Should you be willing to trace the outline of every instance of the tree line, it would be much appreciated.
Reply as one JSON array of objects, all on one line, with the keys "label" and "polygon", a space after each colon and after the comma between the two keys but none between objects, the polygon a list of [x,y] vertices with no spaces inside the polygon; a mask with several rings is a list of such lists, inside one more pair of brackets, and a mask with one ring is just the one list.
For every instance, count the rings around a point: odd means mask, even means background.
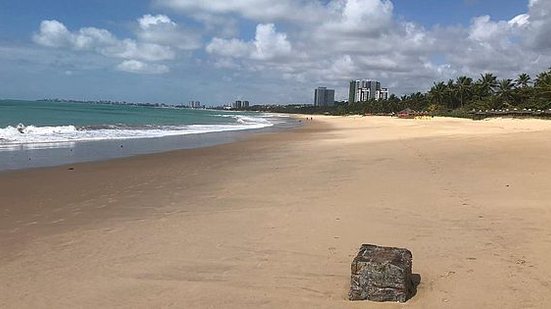
[{"label": "tree line", "polygon": [[496,75],[489,73],[481,74],[477,80],[467,76],[459,76],[456,80],[451,79],[446,82],[435,82],[431,88],[425,93],[419,92],[399,97],[392,95],[386,100],[361,102],[337,106],[338,113],[344,114],[349,113],[365,114],[370,113],[397,113],[408,108],[415,111],[426,112],[434,114],[443,114],[455,111],[466,113],[476,111],[499,110],[529,110],[547,110],[551,108],[551,68],[539,74],[534,79],[529,75],[523,72],[514,79],[498,79]]},{"label": "tree line", "polygon": [[466,115],[473,112],[495,110],[546,110],[551,109],[551,68],[533,78],[524,72],[513,79],[500,79],[492,73],[481,74],[477,80],[467,76],[461,76],[447,81],[435,82],[428,92],[418,92],[399,97],[391,94],[387,100],[372,100],[354,103],[338,102],[334,107],[299,107],[295,106],[274,108],[279,112],[308,113],[321,113],[342,115],[351,114],[392,114],[408,109],[419,112],[424,112],[436,115],[443,115],[450,114],[459,116]]}]

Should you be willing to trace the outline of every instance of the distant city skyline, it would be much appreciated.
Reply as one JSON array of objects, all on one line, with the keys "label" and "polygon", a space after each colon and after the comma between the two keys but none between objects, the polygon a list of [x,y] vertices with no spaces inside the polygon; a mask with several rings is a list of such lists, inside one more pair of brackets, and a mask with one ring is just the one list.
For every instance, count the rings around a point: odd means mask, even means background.
[{"label": "distant city skyline", "polygon": [[434,82],[466,75],[475,78],[482,72],[491,72],[502,78],[513,78],[523,72],[534,74],[547,68],[551,63],[551,1],[537,0],[467,0],[451,1],[431,0],[421,1],[399,0],[283,0],[274,2],[265,0],[226,1],[166,0],[107,1],[89,0],[57,1],[29,0],[8,0],[0,2],[0,98],[32,99],[55,98],[184,104],[196,99],[209,106],[225,104],[229,98],[246,98],[258,104],[301,103],[312,102],[312,92],[304,90],[323,85],[336,91],[336,101],[348,100],[348,82],[367,72],[398,95],[427,90]]}]

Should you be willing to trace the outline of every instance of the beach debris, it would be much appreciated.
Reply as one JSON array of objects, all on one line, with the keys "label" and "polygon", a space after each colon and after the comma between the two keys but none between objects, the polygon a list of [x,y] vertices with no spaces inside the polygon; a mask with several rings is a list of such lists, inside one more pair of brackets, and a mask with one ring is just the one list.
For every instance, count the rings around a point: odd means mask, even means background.
[{"label": "beach debris", "polygon": [[391,247],[384,247],[368,244],[363,244],[360,248],[358,253],[351,265],[351,285],[349,293],[349,299],[353,301],[360,300],[367,300],[381,302],[391,301],[398,302],[406,302],[409,298],[413,296],[415,287],[412,276],[412,253],[407,249]]}]

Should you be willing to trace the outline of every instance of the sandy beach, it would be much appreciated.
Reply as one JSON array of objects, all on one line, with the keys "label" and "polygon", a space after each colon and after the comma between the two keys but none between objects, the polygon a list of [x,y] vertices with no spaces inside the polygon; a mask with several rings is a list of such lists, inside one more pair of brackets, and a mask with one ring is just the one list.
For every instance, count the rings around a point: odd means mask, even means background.
[{"label": "sandy beach", "polygon": [[[551,308],[551,265],[547,259],[551,251],[551,183],[551,121],[500,119],[477,121],[458,119],[405,120],[382,117],[316,117],[304,127],[282,132],[261,134],[230,144],[92,163],[0,173],[0,308]],[[413,272],[422,276],[416,295],[405,304],[383,304],[347,301],[351,262],[361,243],[405,247],[413,251]]]}]

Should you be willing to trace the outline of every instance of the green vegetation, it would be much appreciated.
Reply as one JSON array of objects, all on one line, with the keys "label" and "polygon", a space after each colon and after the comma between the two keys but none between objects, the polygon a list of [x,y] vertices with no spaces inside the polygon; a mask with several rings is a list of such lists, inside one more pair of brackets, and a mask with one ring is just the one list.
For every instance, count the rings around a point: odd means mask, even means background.
[{"label": "green vegetation", "polygon": [[338,102],[334,107],[318,107],[293,105],[271,107],[270,111],[279,112],[325,114],[343,115],[352,114],[395,114],[407,109],[426,114],[444,116],[478,118],[499,113],[504,114],[519,111],[519,116],[524,110],[526,115],[532,113],[544,116],[543,111],[547,117],[551,106],[551,68],[539,74],[534,81],[528,74],[522,73],[515,79],[504,79],[500,80],[492,73],[481,74],[477,80],[462,75],[455,80],[435,83],[427,93],[418,92],[400,97],[392,95],[386,100],[373,100],[348,104],[344,102]]}]

